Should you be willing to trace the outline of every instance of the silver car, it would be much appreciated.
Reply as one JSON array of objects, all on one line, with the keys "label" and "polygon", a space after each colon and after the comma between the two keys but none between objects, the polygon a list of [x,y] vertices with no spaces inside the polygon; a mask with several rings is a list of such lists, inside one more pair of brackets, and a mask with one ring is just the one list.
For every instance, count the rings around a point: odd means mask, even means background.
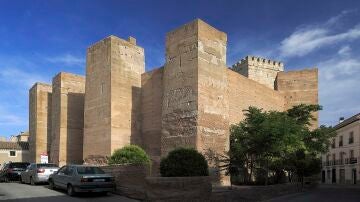
[{"label": "silver car", "polygon": [[32,185],[34,185],[38,183],[47,183],[50,175],[57,171],[59,168],[57,165],[53,164],[36,163],[32,163],[27,167],[25,171],[21,172],[20,182],[23,183],[28,183]]},{"label": "silver car", "polygon": [[74,195],[78,192],[97,192],[105,194],[115,190],[115,184],[114,179],[111,175],[107,174],[101,169],[95,166],[79,165],[68,165],[62,167],[55,173],[50,176],[49,181],[49,187],[52,189],[56,188],[65,189],[70,196]]}]

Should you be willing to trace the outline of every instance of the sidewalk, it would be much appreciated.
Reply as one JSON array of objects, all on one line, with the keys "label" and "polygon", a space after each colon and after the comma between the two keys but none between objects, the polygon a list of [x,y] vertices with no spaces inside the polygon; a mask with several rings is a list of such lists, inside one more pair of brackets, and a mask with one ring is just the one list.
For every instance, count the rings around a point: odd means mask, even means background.
[{"label": "sidewalk", "polygon": [[211,196],[213,202],[224,201],[228,202],[237,201],[242,201],[247,202],[268,200],[273,198],[291,194],[296,194],[305,192],[314,188],[314,186],[305,186],[301,192],[300,185],[295,184],[291,183],[282,184],[263,186],[233,186],[231,190],[230,187],[213,187],[212,198]]}]

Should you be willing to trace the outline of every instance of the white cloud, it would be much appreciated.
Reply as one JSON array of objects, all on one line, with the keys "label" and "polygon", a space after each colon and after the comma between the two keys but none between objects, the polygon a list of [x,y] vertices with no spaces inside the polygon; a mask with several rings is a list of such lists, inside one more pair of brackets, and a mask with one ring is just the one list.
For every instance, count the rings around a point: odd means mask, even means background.
[{"label": "white cloud", "polygon": [[26,126],[27,124],[27,117],[22,117],[16,114],[16,112],[10,112],[9,110],[5,109],[4,108],[0,106],[0,126]]},{"label": "white cloud", "polygon": [[0,69],[0,81],[5,83],[8,84],[12,84],[19,85],[22,87],[26,88],[31,87],[34,83],[39,82],[43,82],[49,80],[38,74],[29,72],[16,68],[9,68],[5,67]]},{"label": "white cloud", "polygon": [[301,26],[296,29],[291,35],[281,41],[279,49],[279,54],[282,58],[299,57],[304,56],[314,51],[324,47],[336,44],[342,42],[347,41],[351,41],[360,38],[360,25],[356,25],[350,29],[336,32],[335,28],[337,24],[341,24],[341,20],[349,14],[354,12],[354,10],[350,11],[344,11],[340,14],[336,16],[331,18],[327,21],[321,24]]},{"label": "white cloud", "polygon": [[24,118],[17,116],[13,114],[2,114],[0,117],[0,125],[8,125],[6,126],[13,125],[25,125],[27,124]]},{"label": "white cloud", "polygon": [[324,78],[324,79],[329,80],[337,78],[341,78],[345,77],[346,79],[350,79],[354,75],[360,75],[360,62],[358,59],[354,58],[350,58],[343,55],[339,55],[341,56],[319,63],[319,66],[323,67],[321,74]]},{"label": "white cloud", "polygon": [[333,26],[342,22],[342,19],[348,16],[349,14],[357,12],[357,10],[355,9],[351,10],[346,10],[342,11],[339,15],[332,17],[325,23],[325,26]]},{"label": "white cloud", "polygon": [[340,54],[336,55],[330,59],[322,62],[318,64],[319,70],[319,90],[320,104],[324,106],[324,110],[320,112],[320,119],[321,123],[332,124],[336,124],[339,117],[343,116],[348,117],[360,112],[360,107],[359,103],[360,97],[360,91],[357,86],[360,86],[360,81],[359,77],[360,73],[360,59],[352,57],[350,47],[347,48],[343,47],[337,52],[341,52],[345,48],[348,54]]},{"label": "white cloud", "polygon": [[351,50],[352,50],[350,46],[348,45],[341,47],[338,52],[339,55],[345,56],[350,55]]},{"label": "white cloud", "polygon": [[71,66],[74,65],[78,66],[79,65],[84,65],[85,61],[85,59],[80,57],[77,57],[73,55],[69,54],[65,54],[63,55],[52,57],[48,57],[47,56],[46,61],[53,63],[60,63]]},{"label": "white cloud", "polygon": [[296,31],[282,41],[280,47],[280,56],[285,57],[304,56],[320,48],[334,44],[344,41],[350,41],[355,39],[360,38],[360,26],[358,25],[351,29],[341,33],[335,34],[330,34],[331,31],[330,28],[325,28],[317,27],[319,28],[312,27],[304,28]]}]

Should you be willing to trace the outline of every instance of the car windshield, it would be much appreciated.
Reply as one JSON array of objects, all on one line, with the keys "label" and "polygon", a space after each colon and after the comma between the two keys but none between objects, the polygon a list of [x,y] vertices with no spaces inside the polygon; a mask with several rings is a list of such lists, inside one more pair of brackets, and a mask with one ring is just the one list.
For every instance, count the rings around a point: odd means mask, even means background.
[{"label": "car windshield", "polygon": [[37,167],[39,168],[42,167],[40,168],[47,167],[57,167],[57,165],[53,164],[37,164]]},{"label": "car windshield", "polygon": [[105,172],[101,169],[97,167],[77,167],[77,170],[78,174],[82,175],[83,174],[105,174]]},{"label": "car windshield", "polygon": [[9,168],[21,168],[26,169],[29,164],[27,163],[11,163],[9,166]]}]

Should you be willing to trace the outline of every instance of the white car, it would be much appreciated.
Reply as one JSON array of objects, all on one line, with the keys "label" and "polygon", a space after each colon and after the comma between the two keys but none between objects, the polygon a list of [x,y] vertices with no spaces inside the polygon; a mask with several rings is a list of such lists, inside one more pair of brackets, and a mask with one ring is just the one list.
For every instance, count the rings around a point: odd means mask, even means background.
[{"label": "white car", "polygon": [[32,185],[34,185],[38,183],[47,183],[50,175],[57,171],[59,168],[57,165],[53,164],[35,163],[33,163],[29,165],[26,170],[21,173],[20,183],[28,183]]}]

